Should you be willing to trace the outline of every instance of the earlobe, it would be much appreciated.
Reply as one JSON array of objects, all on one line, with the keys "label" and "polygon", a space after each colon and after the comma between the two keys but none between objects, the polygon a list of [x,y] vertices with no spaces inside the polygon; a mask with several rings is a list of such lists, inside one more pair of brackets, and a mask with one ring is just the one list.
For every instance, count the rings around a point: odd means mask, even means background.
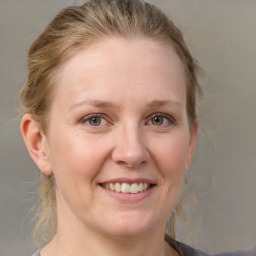
[{"label": "earlobe", "polygon": [[31,114],[25,114],[22,119],[20,127],[21,132],[27,148],[30,155],[33,160],[41,171],[47,175],[49,175],[53,173],[49,157],[46,139],[45,135],[40,131],[35,120],[34,119]]}]

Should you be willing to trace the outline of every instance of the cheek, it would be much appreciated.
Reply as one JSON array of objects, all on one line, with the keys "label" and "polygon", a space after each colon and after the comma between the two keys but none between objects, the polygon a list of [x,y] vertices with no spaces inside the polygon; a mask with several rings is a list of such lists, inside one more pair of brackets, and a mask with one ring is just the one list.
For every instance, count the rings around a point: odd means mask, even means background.
[{"label": "cheek", "polygon": [[158,168],[165,179],[170,182],[174,185],[179,184],[179,185],[183,184],[184,177],[186,173],[186,164],[188,159],[189,145],[189,138],[184,136],[184,132],[183,134],[176,134],[167,138],[160,143],[156,143],[154,148],[155,152],[156,163],[158,164]]},{"label": "cheek", "polygon": [[160,142],[162,143],[155,143],[155,161],[158,165],[157,168],[161,176],[161,184],[158,184],[162,192],[161,201],[164,206],[163,213],[168,216],[175,206],[180,196],[183,187],[186,171],[186,163],[188,158],[189,146],[189,140],[184,134],[186,133],[176,133],[176,134],[165,139]]},{"label": "cheek", "polygon": [[83,180],[84,183],[91,182],[98,172],[106,157],[106,149],[104,149],[104,145],[97,140],[96,143],[95,138],[87,137],[85,139],[83,134],[79,134],[70,136],[66,133],[63,141],[61,134],[59,134],[52,139],[51,152],[51,161],[53,165],[53,170],[57,179],[62,180],[67,183],[68,182],[78,183]]},{"label": "cheek", "polygon": [[79,136],[70,136],[69,138],[67,133],[64,141],[60,138],[63,136],[57,136],[52,140],[51,149],[52,155],[51,153],[54,176],[55,174],[57,198],[59,206],[62,207],[68,202],[75,210],[80,204],[84,197],[89,199],[83,203],[86,205],[90,202],[89,198],[92,198],[93,192],[96,187],[94,184],[96,184],[95,178],[99,172],[102,162],[99,158],[103,155],[96,153],[99,151],[99,147],[98,143],[93,143],[89,140],[84,140]]}]

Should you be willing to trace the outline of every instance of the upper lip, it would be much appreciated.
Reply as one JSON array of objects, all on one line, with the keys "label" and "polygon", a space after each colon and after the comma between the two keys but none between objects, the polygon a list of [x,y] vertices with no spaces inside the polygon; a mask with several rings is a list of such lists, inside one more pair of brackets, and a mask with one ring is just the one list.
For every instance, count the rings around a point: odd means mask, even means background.
[{"label": "upper lip", "polygon": [[137,183],[147,183],[152,185],[155,184],[154,182],[148,179],[144,178],[139,178],[133,179],[127,178],[121,177],[123,178],[117,178],[106,180],[102,182],[100,182],[100,184],[109,183],[115,183],[119,182],[120,183],[126,183],[130,184]]}]

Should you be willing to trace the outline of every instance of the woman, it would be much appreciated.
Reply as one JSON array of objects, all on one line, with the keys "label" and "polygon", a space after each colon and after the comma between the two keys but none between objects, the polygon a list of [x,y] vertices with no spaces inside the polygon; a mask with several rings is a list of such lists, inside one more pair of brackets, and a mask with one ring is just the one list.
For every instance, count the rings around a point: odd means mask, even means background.
[{"label": "woman", "polygon": [[180,243],[165,234],[166,220],[169,214],[173,214],[179,206],[179,199],[187,171],[193,158],[198,127],[196,112],[196,92],[200,90],[197,80],[198,66],[189,51],[178,28],[157,8],[140,0],[92,0],[79,7],[70,7],[60,12],[31,46],[28,58],[28,80],[21,92],[20,99],[25,112],[21,124],[21,131],[29,153],[42,173],[42,206],[38,229],[48,227],[48,234],[52,235],[50,242],[34,254],[43,256],[74,255],[153,255],[207,255]]}]

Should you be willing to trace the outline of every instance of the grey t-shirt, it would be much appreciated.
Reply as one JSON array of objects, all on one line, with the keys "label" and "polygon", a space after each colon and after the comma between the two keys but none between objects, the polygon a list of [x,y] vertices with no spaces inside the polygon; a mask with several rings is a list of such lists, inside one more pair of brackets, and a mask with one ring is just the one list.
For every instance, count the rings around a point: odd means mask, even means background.
[{"label": "grey t-shirt", "polygon": [[32,255],[30,256],[40,256],[40,250],[38,250]]},{"label": "grey t-shirt", "polygon": [[193,248],[184,244],[180,243],[180,247],[182,252],[184,256],[211,256],[209,255],[216,256],[256,256],[256,245],[247,250],[243,250],[231,251],[223,252],[215,254],[209,254]]},{"label": "grey t-shirt", "polygon": [[[213,255],[216,256],[256,256],[256,245],[248,250],[241,250],[230,252],[226,252],[215,254]],[[212,255],[193,248],[184,244],[180,243],[180,248],[184,256],[209,256]],[[40,250],[38,250],[31,256],[40,256]]]}]

